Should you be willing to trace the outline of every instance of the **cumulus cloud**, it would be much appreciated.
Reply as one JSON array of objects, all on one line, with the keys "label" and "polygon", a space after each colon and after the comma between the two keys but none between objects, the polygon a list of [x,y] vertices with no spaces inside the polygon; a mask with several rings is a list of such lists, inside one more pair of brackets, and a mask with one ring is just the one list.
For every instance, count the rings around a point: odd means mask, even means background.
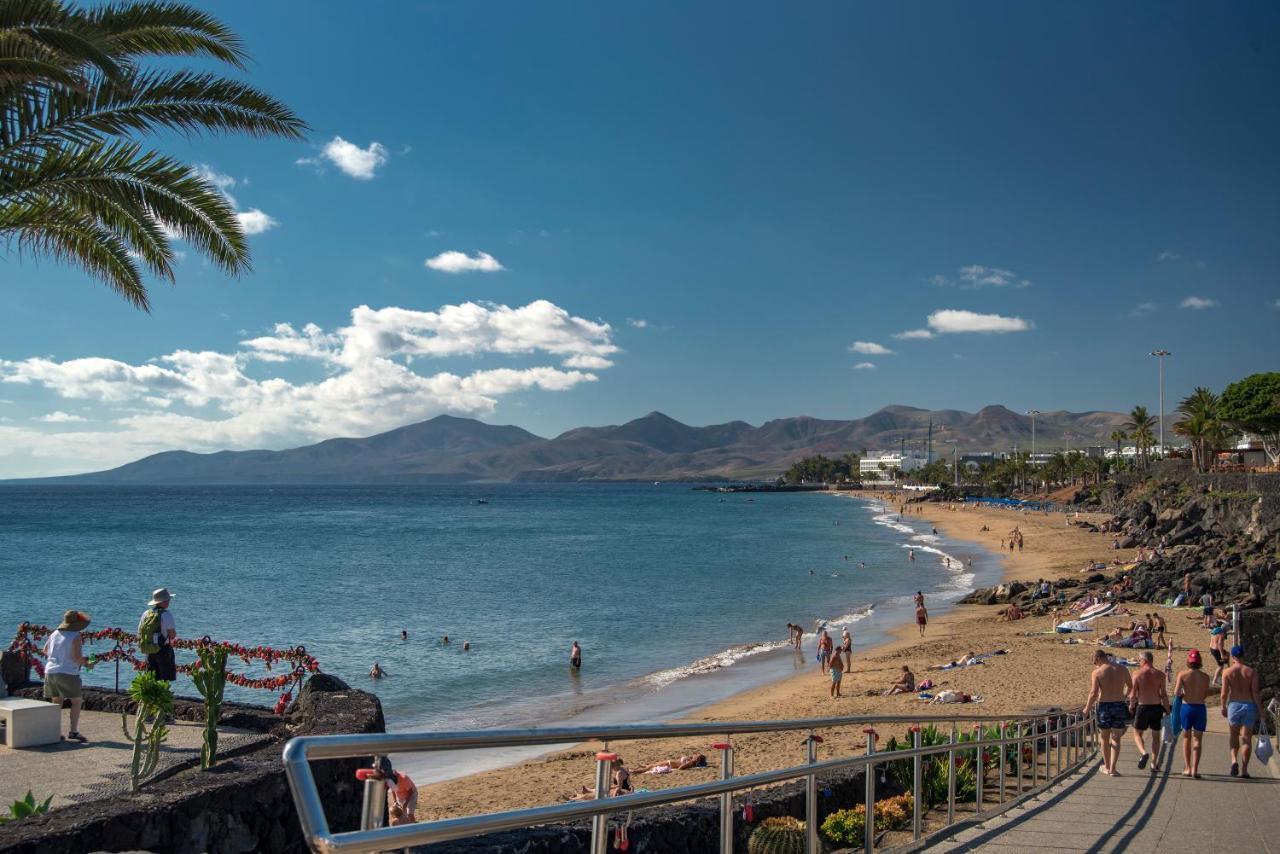
[{"label": "cumulus cloud", "polygon": [[1026,331],[1032,328],[1032,323],[1019,317],[1008,317],[996,314],[984,314],[965,310],[947,309],[933,312],[927,318],[927,325],[934,332],[939,334],[954,333],[1004,333]]},{"label": "cumulus cloud", "polygon": [[236,211],[237,218],[246,235],[257,235],[278,226],[279,222],[268,214],[257,208],[241,211],[237,200],[230,191],[240,183],[232,176],[219,172],[206,164],[199,164],[194,169],[195,174],[212,184],[223,194],[227,201]]},{"label": "cumulus cloud", "polygon": [[1187,297],[1181,301],[1180,307],[1184,309],[1202,310],[1214,307],[1219,304],[1216,300],[1193,295]]},{"label": "cumulus cloud", "polygon": [[939,287],[955,286],[971,289],[987,287],[1003,287],[1024,288],[1032,285],[1029,280],[1007,269],[977,264],[959,268],[954,278],[939,274],[930,277],[930,282]]},{"label": "cumulus cloud", "polygon": [[866,341],[855,341],[848,347],[849,351],[865,355],[890,355],[895,352],[878,343]]},{"label": "cumulus cloud", "polygon": [[[349,325],[329,330],[314,324],[279,323],[265,335],[244,340],[231,352],[179,350],[141,364],[106,358],[0,360],[0,383],[42,387],[60,399],[91,401],[100,406],[111,428],[44,433],[31,427],[0,430],[0,446],[28,457],[53,460],[41,470],[91,470],[117,465],[147,453],[178,447],[204,452],[228,448],[283,447],[335,436],[368,435],[443,413],[483,417],[493,412],[501,397],[527,390],[562,391],[599,379],[594,372],[610,367],[617,351],[610,324],[577,317],[553,303],[540,299],[523,306],[468,303],[443,306],[434,311],[360,306],[352,310]],[[464,370],[417,371],[425,361],[463,358]],[[511,366],[475,366],[475,359],[519,360]]]},{"label": "cumulus cloud", "polygon": [[930,339],[934,337],[934,333],[928,329],[923,328],[919,328],[892,334],[892,337],[900,340],[919,340]]},{"label": "cumulus cloud", "polygon": [[300,158],[295,162],[299,165],[319,166],[323,160],[330,162],[347,176],[362,180],[368,180],[374,177],[377,169],[389,161],[389,150],[381,143],[373,141],[364,149],[336,135],[322,149],[319,157],[308,157]]},{"label": "cumulus cloud", "polygon": [[65,423],[84,422],[88,420],[81,416],[58,410],[36,418],[35,420],[47,423]]},{"label": "cumulus cloud", "polygon": [[853,370],[873,370],[877,367],[874,363],[865,361],[853,365]]},{"label": "cumulus cloud", "polygon": [[463,252],[450,249],[424,261],[426,266],[431,269],[446,273],[455,274],[467,272],[497,272],[505,269],[501,263],[491,255],[480,250],[472,257]]}]

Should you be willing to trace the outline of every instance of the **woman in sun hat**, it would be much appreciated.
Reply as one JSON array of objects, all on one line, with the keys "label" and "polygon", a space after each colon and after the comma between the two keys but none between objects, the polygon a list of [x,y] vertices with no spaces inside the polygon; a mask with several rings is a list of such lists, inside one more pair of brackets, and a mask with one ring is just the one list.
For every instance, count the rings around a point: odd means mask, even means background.
[{"label": "woman in sun hat", "polygon": [[90,661],[83,655],[81,631],[90,623],[89,614],[75,610],[67,610],[64,615],[62,623],[47,637],[44,647],[46,662],[43,696],[57,704],[60,708],[64,699],[70,702],[68,740],[82,743],[88,740],[77,731],[82,704],[81,666],[88,665]]}]

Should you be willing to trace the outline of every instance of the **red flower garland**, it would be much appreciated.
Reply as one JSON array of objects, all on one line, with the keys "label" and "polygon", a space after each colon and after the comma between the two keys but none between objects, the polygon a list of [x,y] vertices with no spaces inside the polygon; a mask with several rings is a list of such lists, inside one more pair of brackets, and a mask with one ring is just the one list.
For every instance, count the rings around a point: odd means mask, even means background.
[{"label": "red flower garland", "polygon": [[[179,649],[222,648],[248,665],[253,661],[262,661],[268,671],[274,663],[285,662],[293,666],[287,675],[255,678],[228,671],[227,681],[242,687],[266,690],[279,690],[302,681],[308,673],[320,672],[319,662],[301,646],[284,650],[263,646],[250,647],[223,641],[215,641],[207,636],[197,640],[177,639],[172,645]],[[116,648],[94,656],[97,662],[123,661],[132,664],[136,671],[146,670],[147,661],[137,655],[137,635],[125,629],[108,627],[99,630],[81,632],[84,641],[111,640],[117,644]],[[40,677],[44,677],[43,649],[38,643],[52,631],[48,626],[23,622],[8,649],[22,655],[32,666]],[[189,674],[198,667],[198,662],[178,666],[177,671]]]}]

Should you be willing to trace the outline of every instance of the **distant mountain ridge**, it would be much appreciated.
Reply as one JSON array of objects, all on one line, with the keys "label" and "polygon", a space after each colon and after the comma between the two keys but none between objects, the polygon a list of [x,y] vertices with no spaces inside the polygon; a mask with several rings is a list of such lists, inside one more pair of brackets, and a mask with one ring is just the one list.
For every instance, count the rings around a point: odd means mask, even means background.
[{"label": "distant mountain ridge", "polygon": [[[695,428],[656,411],[621,425],[575,428],[549,440],[514,426],[492,425],[472,419],[444,415],[365,438],[335,438],[307,446],[277,451],[164,452],[106,471],[55,478],[28,479],[22,482],[125,484],[252,484],[482,482],[529,481],[746,479],[775,477],[798,458],[820,453],[830,455],[921,446],[933,421],[935,455],[948,454],[951,441],[962,451],[1028,448],[1031,436],[1031,419],[1001,406],[988,406],[976,413],[889,406],[861,419],[825,420],[804,416],[771,420],[757,427],[741,421]],[[1042,412],[1036,419],[1037,444],[1042,451],[1088,444],[1110,444],[1109,435],[1127,419],[1120,412]]]}]

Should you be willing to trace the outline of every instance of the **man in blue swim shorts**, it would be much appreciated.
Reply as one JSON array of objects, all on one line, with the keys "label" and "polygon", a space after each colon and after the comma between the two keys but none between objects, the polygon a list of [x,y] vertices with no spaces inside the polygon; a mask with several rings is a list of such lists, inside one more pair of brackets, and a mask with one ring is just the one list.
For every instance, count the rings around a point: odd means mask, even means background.
[{"label": "man in blue swim shorts", "polygon": [[1231,665],[1223,672],[1222,701],[1222,714],[1227,718],[1230,731],[1231,775],[1249,779],[1248,766],[1251,755],[1252,736],[1256,727],[1261,706],[1260,681],[1256,670],[1242,661],[1244,653],[1241,646],[1235,644],[1230,651]]},{"label": "man in blue swim shorts", "polygon": [[1202,659],[1198,649],[1191,649],[1187,656],[1187,669],[1180,672],[1175,679],[1174,694],[1182,699],[1180,717],[1180,722],[1184,735],[1184,768],[1183,775],[1201,779],[1198,768],[1202,750],[1202,737],[1207,725],[1207,714],[1205,699],[1210,689],[1210,677],[1202,671]]},{"label": "man in blue swim shorts", "polygon": [[1103,755],[1103,773],[1112,776],[1119,776],[1116,768],[1121,740],[1126,724],[1128,704],[1126,699],[1132,688],[1132,679],[1127,668],[1114,662],[1109,654],[1099,648],[1094,655],[1094,669],[1091,675],[1089,695],[1083,710],[1086,716],[1096,706],[1096,714]]}]

